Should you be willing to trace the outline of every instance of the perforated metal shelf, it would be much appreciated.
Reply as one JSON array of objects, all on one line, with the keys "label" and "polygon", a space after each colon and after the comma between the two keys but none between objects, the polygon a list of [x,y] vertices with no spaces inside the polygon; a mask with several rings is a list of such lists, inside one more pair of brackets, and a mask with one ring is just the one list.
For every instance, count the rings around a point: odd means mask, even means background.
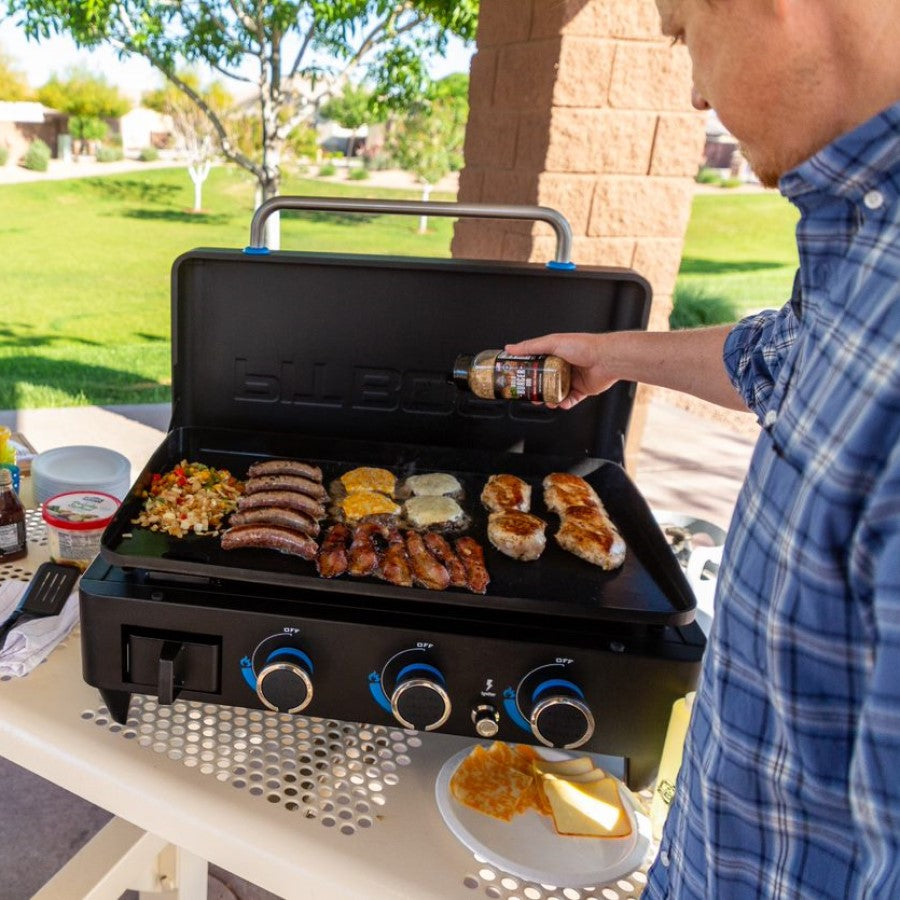
[{"label": "perforated metal shelf", "polygon": [[[342,839],[376,826],[389,805],[392,792],[403,789],[402,770],[413,763],[423,739],[416,731],[177,700],[170,706],[160,705],[153,698],[134,695],[125,725],[115,722],[104,705],[81,711],[84,724],[107,730],[113,738],[132,742],[151,753],[162,754],[205,777],[212,777],[271,805],[277,814],[295,817],[295,821],[330,828]],[[646,882],[646,871],[656,853],[653,845],[639,870],[610,884],[576,889],[533,883],[508,874],[473,854],[471,866],[458,875],[462,891],[496,900],[637,900]],[[30,510],[25,517],[30,551],[27,558],[0,566],[0,579],[29,580],[37,566],[47,558],[47,536],[39,510]],[[652,794],[645,790],[638,797],[648,810]]]}]

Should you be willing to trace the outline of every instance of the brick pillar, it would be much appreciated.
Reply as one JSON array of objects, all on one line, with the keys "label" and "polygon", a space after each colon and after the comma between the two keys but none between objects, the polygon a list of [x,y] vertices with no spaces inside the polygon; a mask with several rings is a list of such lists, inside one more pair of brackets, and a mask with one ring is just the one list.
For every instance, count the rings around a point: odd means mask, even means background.
[{"label": "brick pillar", "polygon": [[[703,118],[690,107],[691,66],[686,51],[660,36],[655,0],[481,0],[476,53],[472,61],[464,169],[460,174],[459,201],[536,204],[554,207],[567,216],[574,233],[573,260],[580,264],[631,267],[648,279],[654,290],[650,329],[666,329],[703,141]],[[555,239],[547,225],[529,223],[467,220],[457,224],[452,245],[453,257],[545,261],[552,258]],[[646,396],[639,392],[627,450],[629,461],[634,459],[643,427]]]}]

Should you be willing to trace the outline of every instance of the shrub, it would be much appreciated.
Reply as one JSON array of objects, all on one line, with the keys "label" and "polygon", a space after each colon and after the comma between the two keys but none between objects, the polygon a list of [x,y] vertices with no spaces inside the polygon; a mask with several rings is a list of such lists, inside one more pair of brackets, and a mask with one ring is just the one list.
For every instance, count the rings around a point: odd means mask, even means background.
[{"label": "shrub", "polygon": [[97,162],[106,163],[121,160],[125,157],[121,147],[107,146],[98,148],[95,158]]},{"label": "shrub", "polygon": [[5,146],[0,146],[0,166],[4,166],[7,164],[9,156],[9,149]]},{"label": "shrub", "polygon": [[139,160],[143,162],[151,162],[159,159],[159,152],[154,146],[149,146],[141,149],[138,156]]},{"label": "shrub", "polygon": [[369,172],[364,168],[353,168],[348,170],[348,179],[356,181],[365,180],[370,177]]},{"label": "shrub", "polygon": [[742,186],[744,182],[740,178],[736,177],[722,178],[719,185],[723,188],[736,188]]},{"label": "shrub", "polygon": [[319,167],[318,174],[321,177],[331,177],[335,175],[337,170],[333,164],[329,163],[325,163]]},{"label": "shrub", "polygon": [[40,139],[36,139],[30,143],[22,162],[23,167],[30,170],[43,172],[48,170],[51,151],[48,145]]},{"label": "shrub", "polygon": [[706,184],[718,184],[721,180],[719,173],[708,167],[702,167],[696,175],[695,180],[697,183]]},{"label": "shrub", "polygon": [[669,318],[670,329],[675,330],[737,322],[739,316],[735,303],[727,297],[716,295],[709,295],[703,288],[692,285],[676,285],[673,301],[673,308]]}]

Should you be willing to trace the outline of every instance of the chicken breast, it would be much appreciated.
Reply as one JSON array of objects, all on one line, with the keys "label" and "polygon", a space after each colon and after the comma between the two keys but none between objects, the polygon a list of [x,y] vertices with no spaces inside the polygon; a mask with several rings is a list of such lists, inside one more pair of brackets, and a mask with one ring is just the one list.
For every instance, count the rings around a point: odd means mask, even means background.
[{"label": "chicken breast", "polygon": [[[595,510],[595,516],[591,519],[585,514],[574,516],[564,516],[560,527],[555,536],[559,546],[586,561],[607,570],[612,570],[621,566],[625,558],[626,544],[605,512],[601,510]],[[584,507],[570,509],[584,510]]]},{"label": "chicken breast", "polygon": [[512,558],[523,561],[535,560],[541,555],[546,545],[546,538],[545,534],[546,524],[543,520],[531,514],[512,510],[514,511],[496,512],[489,514],[487,532],[490,543],[501,552]]},{"label": "chicken breast", "polygon": [[530,508],[531,496],[531,487],[524,481],[516,476],[508,474],[491,475],[481,493],[481,502],[491,512],[513,511],[528,512]]},{"label": "chicken breast", "polygon": [[552,473],[544,478],[543,483],[545,504],[550,511],[562,516],[569,507],[601,507],[599,497],[587,481],[579,476],[566,473]]}]

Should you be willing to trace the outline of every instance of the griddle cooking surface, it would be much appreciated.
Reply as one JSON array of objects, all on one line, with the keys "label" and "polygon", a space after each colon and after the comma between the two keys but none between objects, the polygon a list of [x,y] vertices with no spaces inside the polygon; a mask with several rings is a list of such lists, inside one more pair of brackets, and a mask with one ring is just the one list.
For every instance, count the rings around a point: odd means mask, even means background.
[{"label": "griddle cooking surface", "polygon": [[[154,454],[102,538],[101,555],[110,564],[164,573],[282,585],[330,592],[336,602],[343,596],[370,596],[426,604],[449,604],[579,618],[677,625],[692,621],[695,600],[647,505],[622,468],[611,462],[509,453],[503,454],[445,448],[428,448],[299,436],[253,435],[241,432],[184,427],[173,430]],[[290,457],[320,465],[326,485],[346,471],[360,465],[387,467],[401,480],[408,475],[439,471],[455,474],[465,489],[461,505],[473,520],[466,532],[482,544],[491,581],[486,596],[452,588],[441,592],[395,586],[376,578],[320,579],[312,562],[271,551],[246,549],[223,551],[218,536],[188,536],[181,539],[132,525],[143,504],[140,495],[154,473],[165,472],[184,459],[226,469],[241,479],[254,461],[275,457]],[[560,549],[553,538],[559,520],[543,506],[541,480],[552,471],[570,471],[584,476],[597,491],[629,547],[624,566],[608,573]],[[532,485],[532,512],[548,521],[546,549],[538,561],[515,562],[490,546],[486,535],[487,515],[478,498],[488,475],[501,472],[516,474]]]}]

